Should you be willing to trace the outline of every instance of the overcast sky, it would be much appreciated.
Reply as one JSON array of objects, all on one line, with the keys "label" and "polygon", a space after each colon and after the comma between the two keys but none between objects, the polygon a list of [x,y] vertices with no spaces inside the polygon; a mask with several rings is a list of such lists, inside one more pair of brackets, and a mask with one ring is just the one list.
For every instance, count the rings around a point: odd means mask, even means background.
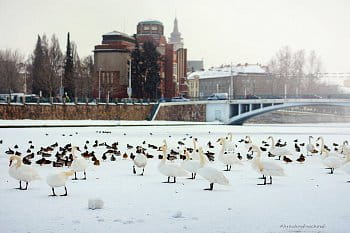
[{"label": "overcast sky", "polygon": [[188,59],[203,59],[206,68],[222,64],[253,63],[267,64],[270,59],[281,46],[289,45],[293,50],[304,49],[308,51],[314,50],[321,56],[326,72],[350,72],[350,0],[344,0],[174,0],[5,0],[0,0],[0,49],[8,48],[16,49],[28,56],[34,49],[37,35],[45,33],[50,37],[54,33],[58,36],[62,50],[65,51],[67,31],[71,32],[71,39],[77,43],[78,52],[81,57],[92,54],[93,47],[101,42],[102,34],[115,30],[124,32],[131,35],[136,33],[136,26],[138,22],[147,19],[156,19],[164,23],[166,37],[169,37],[173,27],[173,22],[176,14],[179,22],[179,28],[188,51]]}]

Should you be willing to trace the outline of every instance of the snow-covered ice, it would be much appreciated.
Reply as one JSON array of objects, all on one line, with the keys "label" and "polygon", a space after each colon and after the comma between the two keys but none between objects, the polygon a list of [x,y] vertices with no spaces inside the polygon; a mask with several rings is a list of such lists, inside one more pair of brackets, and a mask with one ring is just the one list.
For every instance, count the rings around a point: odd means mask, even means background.
[{"label": "snow-covered ice", "polygon": [[[139,232],[264,232],[348,232],[350,225],[350,182],[350,175],[338,168],[333,176],[328,174],[319,156],[306,157],[305,164],[277,162],[285,169],[286,177],[274,177],[273,184],[266,186],[258,186],[260,174],[254,171],[245,156],[247,149],[237,141],[249,135],[258,146],[271,135],[288,142],[288,149],[294,150],[293,140],[298,138],[300,142],[307,142],[309,135],[324,137],[326,144],[332,147],[332,142],[341,143],[345,140],[349,140],[350,124],[308,125],[255,125],[237,126],[215,125],[147,126],[80,127],[20,128],[0,128],[0,138],[3,142],[0,146],[0,233],[29,232]],[[100,159],[106,147],[91,147],[95,140],[109,144],[117,141],[121,154],[135,152],[135,147],[128,150],[126,144],[147,146],[147,144],[161,145],[164,138],[171,145],[177,145],[178,141],[183,140],[187,146],[193,146],[191,136],[198,138],[198,145],[217,154],[221,147],[215,142],[219,137],[226,136],[229,131],[233,133],[235,142],[243,156],[243,165],[234,166],[230,172],[224,172],[230,182],[229,186],[214,184],[214,191],[202,191],[210,186],[207,181],[198,176],[195,180],[178,178],[176,184],[162,184],[167,179],[157,171],[159,150],[147,149],[155,158],[149,159],[143,176],[133,175],[132,160],[117,157],[115,161],[101,159],[101,166],[95,166],[90,162],[87,172],[87,180],[67,180],[68,197],[50,197],[51,190],[44,180],[48,175],[68,168],[54,168],[50,165],[41,166],[33,165],[43,179],[30,183],[27,191],[17,190],[18,182],[8,175],[8,156],[5,151],[18,145],[18,150],[24,155],[29,147],[28,141],[32,140],[36,150],[58,142],[59,146],[71,143],[82,148],[88,139],[88,151],[94,150]],[[105,202],[104,208],[92,211],[87,208],[87,200],[96,196]],[[222,170],[226,167],[217,160],[210,165]],[[208,149],[207,141],[212,141],[215,149]],[[64,189],[60,187],[56,193],[63,193]],[[42,157],[37,155],[33,161]],[[48,120],[47,124],[55,123]],[[266,157],[266,152],[261,156]]]}]

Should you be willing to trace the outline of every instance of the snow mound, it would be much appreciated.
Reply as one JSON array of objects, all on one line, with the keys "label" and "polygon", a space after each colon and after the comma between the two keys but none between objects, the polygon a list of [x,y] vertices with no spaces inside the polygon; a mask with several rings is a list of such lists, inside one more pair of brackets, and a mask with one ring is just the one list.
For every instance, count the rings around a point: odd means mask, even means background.
[{"label": "snow mound", "polygon": [[89,199],[88,202],[88,208],[93,210],[98,209],[102,209],[104,205],[104,204],[103,200],[99,198],[94,198],[96,199]]}]

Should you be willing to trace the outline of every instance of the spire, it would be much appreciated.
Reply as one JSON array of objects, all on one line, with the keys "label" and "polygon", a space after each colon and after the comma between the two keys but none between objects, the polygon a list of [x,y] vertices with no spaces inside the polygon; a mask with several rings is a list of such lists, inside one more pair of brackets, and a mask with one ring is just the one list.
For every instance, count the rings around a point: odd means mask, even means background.
[{"label": "spire", "polygon": [[171,34],[180,34],[181,35],[178,30],[178,24],[177,19],[175,16],[174,24],[173,33]]},{"label": "spire", "polygon": [[170,35],[169,42],[170,44],[174,44],[177,46],[175,46],[176,48],[174,49],[181,48],[183,47],[183,39],[181,38],[181,34],[178,29],[178,22],[176,17],[175,16],[173,31]]}]

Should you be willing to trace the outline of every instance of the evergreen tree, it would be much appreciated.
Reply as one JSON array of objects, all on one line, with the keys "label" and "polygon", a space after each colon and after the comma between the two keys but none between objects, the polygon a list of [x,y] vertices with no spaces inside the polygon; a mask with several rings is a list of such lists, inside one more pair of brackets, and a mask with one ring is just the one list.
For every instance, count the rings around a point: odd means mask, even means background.
[{"label": "evergreen tree", "polygon": [[39,93],[41,89],[41,82],[43,74],[43,60],[44,62],[42,44],[40,34],[38,37],[36,44],[35,49],[32,56],[32,68],[30,76],[31,76],[32,84],[32,93],[36,94],[40,94]]},{"label": "evergreen tree", "polygon": [[65,61],[64,74],[64,78],[63,83],[64,91],[67,92],[67,93],[69,97],[73,97],[75,94],[74,72],[73,56],[70,39],[70,35],[68,31],[67,40],[67,44]]},{"label": "evergreen tree", "polygon": [[159,63],[158,65],[160,55],[158,51],[156,50],[156,46],[151,42],[145,42],[143,48],[144,49],[143,53],[145,69],[145,78],[144,91],[146,95],[144,95],[144,97],[154,99],[158,98],[159,92],[158,90],[157,90],[160,79],[160,70]]},{"label": "evergreen tree", "polygon": [[132,58],[132,79],[133,97],[138,98],[149,98],[154,99],[159,97],[159,93],[160,69],[158,62],[159,62],[160,55],[155,46],[151,41],[148,41],[143,44],[142,50],[139,49],[138,43],[136,43],[136,47],[131,56]]},{"label": "evergreen tree", "polygon": [[143,90],[144,82],[141,70],[142,62],[141,52],[139,46],[139,45],[136,41],[136,45],[134,50],[132,51],[131,56],[131,76],[132,96],[135,98],[142,98],[143,96]]}]

